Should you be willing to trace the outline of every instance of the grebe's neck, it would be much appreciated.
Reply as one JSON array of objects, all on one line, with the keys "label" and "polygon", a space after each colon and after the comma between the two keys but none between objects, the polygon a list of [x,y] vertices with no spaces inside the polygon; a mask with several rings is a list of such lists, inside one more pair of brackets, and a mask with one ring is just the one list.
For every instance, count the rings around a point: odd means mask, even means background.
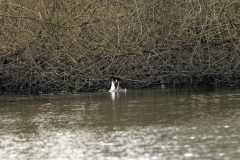
[{"label": "grebe's neck", "polygon": [[117,83],[116,81],[117,84],[118,82],[117,87],[116,91],[121,92],[126,92],[128,90],[126,89],[122,89],[120,86],[119,80]]},{"label": "grebe's neck", "polygon": [[120,85],[119,87],[119,82],[117,82],[117,90],[121,89]]},{"label": "grebe's neck", "polygon": [[116,89],[113,81],[111,83],[111,87],[109,91],[109,92],[113,92],[117,90]]}]

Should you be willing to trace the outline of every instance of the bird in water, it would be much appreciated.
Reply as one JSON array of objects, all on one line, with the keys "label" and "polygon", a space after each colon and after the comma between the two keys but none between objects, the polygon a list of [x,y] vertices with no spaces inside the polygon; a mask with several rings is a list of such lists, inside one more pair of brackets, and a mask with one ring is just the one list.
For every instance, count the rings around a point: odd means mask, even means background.
[{"label": "bird in water", "polygon": [[116,90],[116,86],[115,85],[116,81],[115,83],[116,79],[114,76],[111,76],[110,79],[111,83],[111,87],[109,91],[110,92],[115,92]]},{"label": "bird in water", "polygon": [[110,79],[111,83],[111,87],[109,91],[110,92],[126,92],[127,90],[126,89],[122,89],[120,86],[120,81],[119,83],[120,79],[119,77],[111,76]]},{"label": "bird in water", "polygon": [[124,89],[123,90],[120,86],[120,78],[118,77],[116,77],[115,83],[117,83],[117,89],[115,90],[122,92],[126,92],[126,88]]}]

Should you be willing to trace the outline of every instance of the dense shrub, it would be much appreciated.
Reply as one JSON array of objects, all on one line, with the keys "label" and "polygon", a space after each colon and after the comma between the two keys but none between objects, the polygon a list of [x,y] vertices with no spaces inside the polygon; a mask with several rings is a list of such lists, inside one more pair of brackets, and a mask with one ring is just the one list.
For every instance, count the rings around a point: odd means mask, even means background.
[{"label": "dense shrub", "polygon": [[73,0],[69,1],[61,0],[44,0],[40,1],[34,0],[1,0],[0,5],[0,79],[1,91],[12,92],[28,92],[33,93],[59,91],[87,91],[107,88],[109,84],[108,77],[112,75],[120,76],[123,80],[123,85],[129,88],[139,88],[156,86],[165,83],[178,86],[215,85],[230,85],[239,84],[240,72],[240,0],[140,0]]}]

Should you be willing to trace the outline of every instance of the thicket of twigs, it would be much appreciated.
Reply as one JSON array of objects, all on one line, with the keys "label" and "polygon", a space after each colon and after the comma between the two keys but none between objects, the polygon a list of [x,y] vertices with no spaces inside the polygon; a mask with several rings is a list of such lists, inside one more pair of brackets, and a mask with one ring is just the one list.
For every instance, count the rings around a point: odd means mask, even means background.
[{"label": "thicket of twigs", "polygon": [[109,75],[116,75],[122,78],[122,87],[133,88],[151,87],[165,83],[170,86],[225,85],[239,85],[240,74],[240,0],[234,0],[120,0],[73,0],[69,1],[63,0],[1,0],[0,5],[0,78],[1,92],[27,92],[31,93],[61,91],[84,91],[97,90],[103,88],[109,88]]}]

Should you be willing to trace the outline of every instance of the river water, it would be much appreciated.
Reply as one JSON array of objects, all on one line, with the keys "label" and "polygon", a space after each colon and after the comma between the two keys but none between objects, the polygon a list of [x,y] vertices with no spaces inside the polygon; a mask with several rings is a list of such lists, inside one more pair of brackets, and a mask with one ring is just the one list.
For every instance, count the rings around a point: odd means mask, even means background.
[{"label": "river water", "polygon": [[240,88],[227,88],[225,89],[214,89],[210,90],[202,89],[170,89],[129,91],[126,93],[86,93],[70,95],[52,95],[30,96],[23,95],[19,96],[0,96],[0,160],[11,159],[42,159],[46,160],[59,159],[107,160],[133,160],[137,159],[141,160],[180,159],[218,159],[239,159],[240,155]]}]

